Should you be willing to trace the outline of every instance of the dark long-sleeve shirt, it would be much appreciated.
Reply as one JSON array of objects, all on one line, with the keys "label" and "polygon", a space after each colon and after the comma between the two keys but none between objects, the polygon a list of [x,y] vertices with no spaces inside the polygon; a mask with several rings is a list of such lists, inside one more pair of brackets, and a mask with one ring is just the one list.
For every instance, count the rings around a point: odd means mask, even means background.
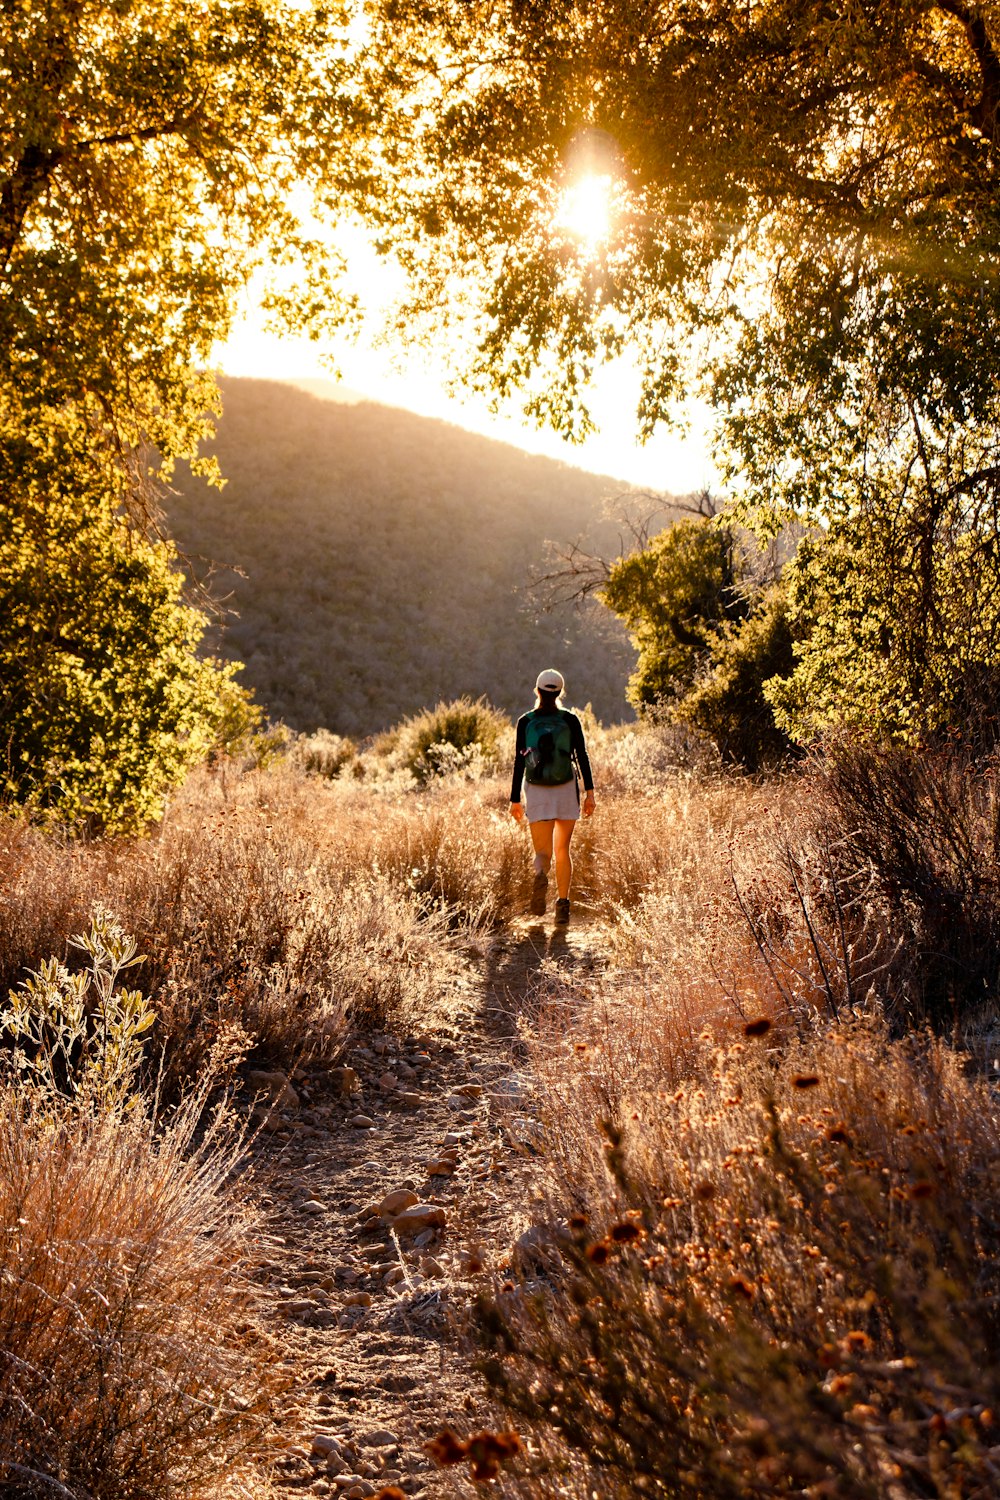
[{"label": "dark long-sleeve shirt", "polygon": [[[570,722],[572,738],[572,754],[581,775],[585,791],[593,791],[593,778],[584,738],[582,726],[578,717],[568,710],[560,710]],[[520,802],[527,747],[526,732],[527,722],[532,712],[524,715],[517,720],[515,754],[510,801],[514,803]]]}]

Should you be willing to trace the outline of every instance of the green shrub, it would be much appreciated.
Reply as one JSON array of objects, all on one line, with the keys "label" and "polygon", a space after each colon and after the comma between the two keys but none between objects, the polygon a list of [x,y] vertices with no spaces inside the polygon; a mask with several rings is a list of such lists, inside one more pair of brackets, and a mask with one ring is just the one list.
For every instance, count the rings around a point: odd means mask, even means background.
[{"label": "green shrub", "polygon": [[711,634],[709,660],[689,690],[675,704],[672,716],[676,722],[688,724],[710,738],[724,761],[739,764],[753,771],[786,758],[792,748],[790,739],[778,725],[763,688],[769,679],[793,670],[793,640],[785,589],[778,583],[759,593],[745,618],[738,623],[727,623]]},{"label": "green shrub", "polygon": [[198,655],[207,620],[183,599],[184,582],[173,547],[145,536],[125,519],[123,507],[130,494],[130,476],[117,458],[98,443],[82,418],[66,411],[44,413],[27,432],[5,414],[0,414],[0,783],[5,799],[48,822],[112,833],[135,829],[161,814],[165,792],[216,746],[221,725],[246,698],[232,684],[236,666],[221,666]]},{"label": "green shrub", "polygon": [[87,955],[90,966],[74,973],[52,956],[11,992],[0,1014],[0,1077],[7,1075],[15,1084],[35,1089],[52,1101],[68,1096],[81,1108],[102,1112],[125,1105],[136,1085],[142,1057],[142,1040],[156,1018],[141,992],[119,987],[120,974],[141,962],[136,944],[106,912],[96,912],[88,933],[71,938],[71,945]]},{"label": "green shrub", "polygon": [[440,703],[435,707],[407,719],[384,740],[385,748],[396,764],[407,770],[420,782],[461,768],[463,754],[467,764],[476,760],[481,768],[491,767],[496,760],[502,735],[509,726],[507,718],[481,698],[477,700],[463,697],[448,703]]}]

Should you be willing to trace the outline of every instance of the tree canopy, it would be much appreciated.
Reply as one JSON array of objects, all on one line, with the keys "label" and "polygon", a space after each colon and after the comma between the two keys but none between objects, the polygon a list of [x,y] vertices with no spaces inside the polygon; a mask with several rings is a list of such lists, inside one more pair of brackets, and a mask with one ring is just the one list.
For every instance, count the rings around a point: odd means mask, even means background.
[{"label": "tree canopy", "polygon": [[[885,659],[942,657],[953,588],[964,573],[996,574],[1000,464],[1000,283],[995,272],[1000,240],[1000,6],[955,0],[760,0],[504,0],[486,5],[456,0],[377,0],[365,91],[372,121],[369,170],[353,179],[352,196],[412,272],[415,308],[465,319],[478,341],[472,375],[503,393],[523,386],[530,410],[571,432],[587,423],[585,382],[596,364],[627,351],[643,371],[638,426],[648,432],[691,389],[704,392],[716,411],[718,450],[734,498],[757,527],[774,530],[790,516],[837,530],[860,578],[875,557],[913,569],[918,580],[908,607],[916,636],[899,647],[891,605],[876,601]],[[586,172],[604,178],[613,210],[604,236],[576,237],[558,211],[566,190]],[[820,653],[836,701],[835,651],[818,620],[819,636],[804,622],[799,654]],[[908,671],[894,674],[918,719],[927,684]],[[957,549],[961,566],[939,565]]]},{"label": "tree canopy", "polygon": [[315,330],[345,310],[328,283],[333,254],[314,212],[343,128],[338,85],[346,43],[346,18],[338,6],[300,6],[281,0],[24,0],[4,7],[0,23],[0,90],[5,128],[0,143],[0,399],[40,405],[79,402],[127,448],[152,442],[164,458],[195,451],[214,394],[203,372],[214,345],[231,327],[240,291],[261,263],[298,265],[296,290],[275,295],[297,325]]}]

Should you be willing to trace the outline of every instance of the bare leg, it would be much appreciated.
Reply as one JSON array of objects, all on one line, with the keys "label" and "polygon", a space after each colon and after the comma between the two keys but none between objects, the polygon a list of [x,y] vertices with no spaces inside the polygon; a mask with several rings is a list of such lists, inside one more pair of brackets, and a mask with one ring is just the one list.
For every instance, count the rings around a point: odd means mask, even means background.
[{"label": "bare leg", "polygon": [[554,820],[554,825],[547,825],[554,830],[550,837],[554,844],[555,869],[558,894],[560,899],[568,899],[573,868],[570,850],[570,845],[575,825],[575,820],[561,820]]},{"label": "bare leg", "polygon": [[555,825],[552,820],[530,822],[529,826],[533,847],[535,851],[534,866],[536,873],[548,873],[552,859],[553,851],[553,832]]}]

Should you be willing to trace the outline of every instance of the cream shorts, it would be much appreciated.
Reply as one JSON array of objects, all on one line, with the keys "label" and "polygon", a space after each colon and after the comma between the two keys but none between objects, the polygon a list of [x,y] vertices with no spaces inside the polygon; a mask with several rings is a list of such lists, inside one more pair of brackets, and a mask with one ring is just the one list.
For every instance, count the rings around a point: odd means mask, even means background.
[{"label": "cream shorts", "polygon": [[526,816],[529,823],[553,820],[577,820],[580,815],[580,804],[578,784],[575,779],[555,786],[537,785],[525,782],[524,793]]}]

